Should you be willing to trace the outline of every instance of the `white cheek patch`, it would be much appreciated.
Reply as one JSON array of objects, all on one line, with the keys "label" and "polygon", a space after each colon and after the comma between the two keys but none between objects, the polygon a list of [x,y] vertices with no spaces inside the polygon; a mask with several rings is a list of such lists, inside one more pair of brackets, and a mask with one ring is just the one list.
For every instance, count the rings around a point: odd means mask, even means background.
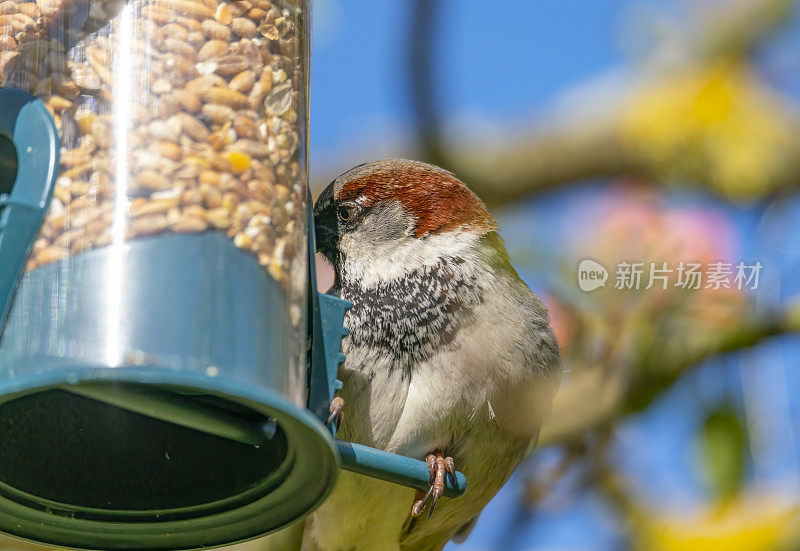
[{"label": "white cheek patch", "polygon": [[410,272],[435,265],[442,257],[459,257],[467,260],[475,256],[480,236],[474,233],[460,230],[439,234],[429,235],[423,238],[409,236],[395,241],[379,243],[370,242],[368,236],[362,235],[357,231],[341,236],[340,248],[344,256],[342,267],[342,277],[350,282],[357,283],[363,288],[370,288],[393,281],[406,275]]}]

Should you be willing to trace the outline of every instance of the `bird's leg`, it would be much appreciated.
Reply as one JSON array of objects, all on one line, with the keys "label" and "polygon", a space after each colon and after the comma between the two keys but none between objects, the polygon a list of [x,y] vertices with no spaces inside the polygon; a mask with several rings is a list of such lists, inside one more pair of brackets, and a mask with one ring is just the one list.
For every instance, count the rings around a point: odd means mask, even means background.
[{"label": "bird's leg", "polygon": [[441,451],[437,450],[425,456],[430,476],[430,486],[426,494],[419,490],[415,494],[414,502],[412,506],[411,515],[415,517],[419,516],[425,508],[429,499],[431,500],[428,515],[429,518],[433,513],[438,500],[443,495],[445,480],[445,472],[450,473],[454,484],[455,482],[455,468],[453,459],[450,457],[445,457]]},{"label": "bird's leg", "polygon": [[429,475],[429,482],[430,486],[426,494],[421,490],[416,491],[411,513],[413,517],[417,517],[423,511],[426,504],[432,493],[435,479],[436,469],[436,458],[435,454],[428,454],[426,457],[426,461],[428,465]]},{"label": "bird's leg", "polygon": [[330,414],[326,421],[326,425],[329,425],[336,418],[336,425],[337,431],[341,423],[344,415],[343,408],[344,404],[344,400],[339,396],[335,396],[332,400],[329,408]]}]

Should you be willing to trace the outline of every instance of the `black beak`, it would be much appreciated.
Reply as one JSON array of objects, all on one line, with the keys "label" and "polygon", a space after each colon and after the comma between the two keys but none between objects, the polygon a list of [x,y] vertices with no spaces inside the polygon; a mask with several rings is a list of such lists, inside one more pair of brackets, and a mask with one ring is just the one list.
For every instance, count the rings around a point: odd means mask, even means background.
[{"label": "black beak", "polygon": [[336,207],[333,196],[333,184],[330,184],[322,193],[317,200],[314,209],[315,235],[317,250],[326,256],[333,264],[338,244],[339,237],[338,232],[338,222],[336,216]]},{"label": "black beak", "polygon": [[323,254],[332,262],[338,239],[337,231],[315,221],[315,236],[317,248],[317,251]]}]

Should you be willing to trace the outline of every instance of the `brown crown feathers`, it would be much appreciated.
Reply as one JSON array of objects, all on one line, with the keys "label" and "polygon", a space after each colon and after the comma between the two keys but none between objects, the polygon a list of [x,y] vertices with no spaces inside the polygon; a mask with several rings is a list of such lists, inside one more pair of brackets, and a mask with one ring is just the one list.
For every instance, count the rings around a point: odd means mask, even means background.
[{"label": "brown crown feathers", "polygon": [[344,182],[336,197],[337,202],[358,201],[363,207],[369,207],[384,201],[394,200],[400,203],[405,210],[416,217],[415,236],[419,238],[429,235],[462,229],[483,234],[497,230],[498,225],[479,197],[451,173],[435,166],[420,162],[403,159],[388,159],[355,168],[343,176]]}]

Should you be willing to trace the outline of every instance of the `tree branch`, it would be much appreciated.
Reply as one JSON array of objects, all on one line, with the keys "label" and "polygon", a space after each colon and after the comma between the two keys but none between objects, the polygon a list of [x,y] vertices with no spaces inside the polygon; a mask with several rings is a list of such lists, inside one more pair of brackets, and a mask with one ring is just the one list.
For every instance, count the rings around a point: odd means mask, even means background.
[{"label": "tree branch", "polygon": [[435,49],[435,36],[440,8],[438,0],[413,0],[410,12],[410,32],[407,62],[409,89],[412,109],[418,141],[424,153],[426,162],[439,165],[444,164],[445,159],[440,132],[442,127],[435,76],[436,72],[434,55]]},{"label": "tree branch", "polygon": [[556,395],[552,416],[543,428],[539,440],[539,447],[577,443],[591,431],[607,427],[620,417],[643,408],[686,373],[706,359],[723,354],[739,351],[758,345],[766,339],[781,335],[800,332],[800,315],[791,311],[782,315],[761,319],[718,334],[718,338],[701,349],[687,350],[685,354],[675,358],[648,356],[639,358],[629,369],[609,370],[608,366],[602,365],[575,370]]}]

